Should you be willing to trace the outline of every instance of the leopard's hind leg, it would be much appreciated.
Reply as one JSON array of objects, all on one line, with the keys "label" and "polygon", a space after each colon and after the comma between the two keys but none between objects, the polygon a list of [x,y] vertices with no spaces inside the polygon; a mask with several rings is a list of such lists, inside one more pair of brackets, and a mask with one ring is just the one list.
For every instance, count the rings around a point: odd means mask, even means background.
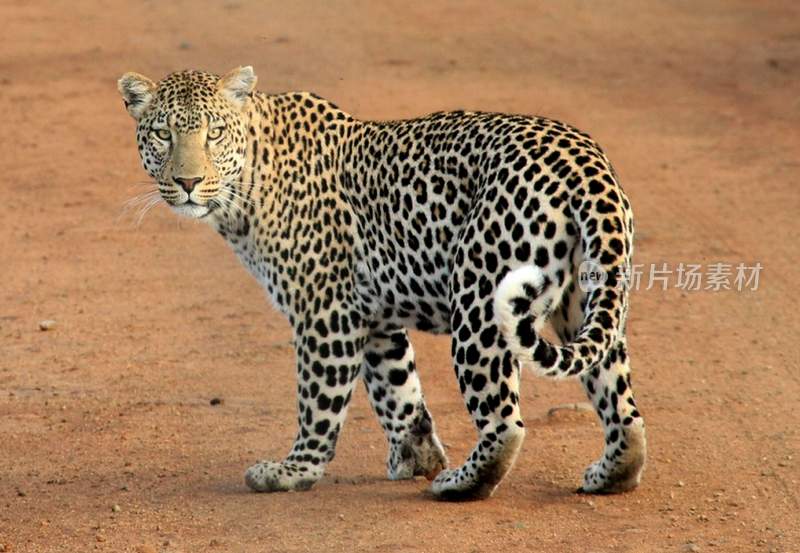
[{"label": "leopard's hind leg", "polygon": [[[617,493],[635,488],[639,483],[646,459],[646,441],[644,421],[635,403],[630,374],[630,361],[623,327],[620,332],[620,337],[603,362],[581,375],[580,379],[584,389],[603,425],[605,440],[604,454],[586,469],[579,492],[586,493]],[[559,308],[553,314],[551,320],[554,328],[564,342],[572,341],[583,320],[585,293],[573,280],[565,292]],[[620,295],[628,292],[620,289]]]},{"label": "leopard's hind leg", "polygon": [[[437,477],[432,486],[433,493],[442,499],[455,500],[481,499],[490,496],[511,468],[526,434],[520,411],[519,394],[520,365],[509,349],[496,319],[494,301],[497,281],[513,267],[500,268],[497,278],[482,277],[474,285],[464,286],[464,278],[469,284],[471,267],[467,264],[456,269],[452,287],[452,352],[455,363],[455,368],[463,398],[478,430],[479,440],[463,465],[456,469],[444,471]],[[542,305],[555,306],[564,289],[555,282],[539,299]],[[547,319],[547,313],[535,318],[532,327],[534,331],[540,330]],[[465,258],[456,255],[457,263]]]}]

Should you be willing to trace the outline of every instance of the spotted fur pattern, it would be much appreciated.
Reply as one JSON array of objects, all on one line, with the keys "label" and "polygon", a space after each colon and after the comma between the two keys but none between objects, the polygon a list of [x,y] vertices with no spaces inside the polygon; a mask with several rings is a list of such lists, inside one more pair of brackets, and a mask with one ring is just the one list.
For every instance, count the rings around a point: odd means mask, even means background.
[{"label": "spotted fur pattern", "polygon": [[[628,294],[619,277],[630,267],[633,231],[630,206],[605,155],[588,136],[564,124],[544,118],[473,112],[439,113],[413,120],[382,122],[359,121],[327,101],[307,92],[267,95],[254,91],[255,76],[249,66],[220,77],[197,71],[176,72],[157,84],[136,73],[125,74],[119,86],[129,112],[137,119],[138,145],[145,169],[154,178],[165,201],[179,213],[207,221],[226,240],[289,321],[296,336],[298,431],[293,447],[282,462],[262,461],[247,470],[246,484],[256,491],[304,490],[318,480],[331,460],[356,382],[361,378],[389,442],[388,475],[395,480],[423,474],[433,479],[432,492],[445,500],[489,497],[513,464],[525,434],[519,403],[519,369],[525,365],[549,377],[579,377],[605,428],[605,454],[585,471],[582,492],[619,492],[637,486],[645,458],[644,424],[633,399],[625,334]],[[452,352],[458,384],[479,433],[478,443],[461,466],[446,470],[447,460],[422,392],[407,328],[452,335]],[[588,259],[606,279],[587,291],[578,284],[580,265]],[[549,319],[564,343],[551,344],[538,333]]]}]

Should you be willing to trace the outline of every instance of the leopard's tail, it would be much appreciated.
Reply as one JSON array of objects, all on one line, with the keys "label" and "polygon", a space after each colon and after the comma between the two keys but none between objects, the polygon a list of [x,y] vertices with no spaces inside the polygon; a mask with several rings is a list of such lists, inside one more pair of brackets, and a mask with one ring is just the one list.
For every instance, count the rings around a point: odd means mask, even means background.
[{"label": "leopard's tail", "polygon": [[[603,362],[619,339],[623,338],[628,292],[621,278],[629,273],[632,244],[632,227],[620,223],[613,234],[599,235],[597,240],[582,239],[583,250],[591,253],[573,276],[586,294],[583,309],[584,320],[570,341],[562,345],[553,344],[539,334],[549,316],[561,304],[563,288],[553,281],[536,265],[527,265],[512,271],[502,279],[495,293],[494,312],[502,333],[512,352],[522,365],[530,367],[539,375],[558,379],[579,376]],[[611,250],[620,251],[617,256]],[[584,237],[592,235],[581,232]],[[595,234],[598,226],[595,221]]]},{"label": "leopard's tail", "polygon": [[[512,271],[502,280],[496,292],[494,303],[494,309],[502,333],[511,351],[521,364],[531,368],[539,375],[558,379],[577,376],[591,369],[606,358],[619,334],[616,322],[619,317],[612,314],[615,309],[602,305],[610,303],[603,300],[605,290],[599,288],[589,293],[584,314],[584,321],[573,341],[562,345],[553,344],[538,333],[561,298],[554,298],[552,292],[559,288],[537,266],[527,265]],[[616,290],[611,293],[619,295]]]}]

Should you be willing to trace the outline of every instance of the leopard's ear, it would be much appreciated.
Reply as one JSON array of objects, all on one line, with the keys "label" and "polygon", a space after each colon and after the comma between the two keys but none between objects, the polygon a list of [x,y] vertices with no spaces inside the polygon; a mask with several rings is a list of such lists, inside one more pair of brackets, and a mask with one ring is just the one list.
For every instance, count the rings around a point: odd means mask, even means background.
[{"label": "leopard's ear", "polygon": [[133,72],[127,72],[118,81],[118,89],[122,96],[127,110],[134,119],[139,119],[152,101],[156,88],[155,83],[143,75]]},{"label": "leopard's ear", "polygon": [[255,89],[257,78],[251,66],[244,66],[232,70],[219,80],[217,85],[218,89],[231,103],[240,108],[244,106],[249,94]]}]

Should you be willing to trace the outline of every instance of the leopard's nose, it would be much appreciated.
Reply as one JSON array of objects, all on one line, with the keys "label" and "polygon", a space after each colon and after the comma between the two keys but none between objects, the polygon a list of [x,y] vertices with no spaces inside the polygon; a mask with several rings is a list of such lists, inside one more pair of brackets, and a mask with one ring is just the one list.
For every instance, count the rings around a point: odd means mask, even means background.
[{"label": "leopard's nose", "polygon": [[196,185],[203,181],[205,177],[173,177],[173,179],[177,184],[181,186],[184,191],[188,194],[192,192]]}]

